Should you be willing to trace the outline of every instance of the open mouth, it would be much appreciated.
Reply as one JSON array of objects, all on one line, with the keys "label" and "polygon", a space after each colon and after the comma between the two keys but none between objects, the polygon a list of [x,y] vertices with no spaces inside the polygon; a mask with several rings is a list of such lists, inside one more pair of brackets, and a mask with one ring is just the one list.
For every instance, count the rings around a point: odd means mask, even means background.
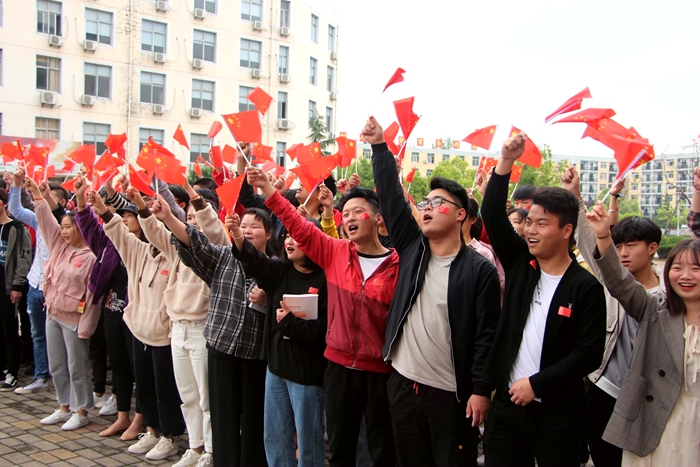
[{"label": "open mouth", "polygon": [[359,227],[357,225],[353,224],[352,225],[348,225],[347,228],[348,233],[354,232],[358,230]]},{"label": "open mouth", "polygon": [[422,219],[425,224],[425,222],[429,222],[433,219],[431,215],[429,214],[424,214]]},{"label": "open mouth", "polygon": [[286,248],[287,254],[293,254],[296,250],[297,249],[292,247],[288,247]]},{"label": "open mouth", "polygon": [[681,288],[681,289],[686,291],[691,290],[696,286],[696,284],[690,283],[678,283],[678,284]]},{"label": "open mouth", "polygon": [[528,243],[530,246],[534,246],[538,244],[539,244],[539,240],[538,240],[531,238],[529,240],[528,238]]}]

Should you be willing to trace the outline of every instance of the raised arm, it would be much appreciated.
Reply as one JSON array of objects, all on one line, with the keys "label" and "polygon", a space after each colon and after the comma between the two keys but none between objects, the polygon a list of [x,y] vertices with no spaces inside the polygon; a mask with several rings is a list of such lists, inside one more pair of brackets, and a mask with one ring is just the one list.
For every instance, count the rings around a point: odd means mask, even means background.
[{"label": "raised arm", "polygon": [[[176,246],[178,254],[184,264],[192,269],[207,285],[211,286],[219,260],[223,253],[224,247],[217,245],[212,245],[204,234],[189,224],[184,224],[188,239],[187,243],[180,241],[178,236],[172,235],[171,242]],[[179,223],[179,221],[173,217]]]},{"label": "raised arm", "polygon": [[[75,218],[77,227],[86,243],[90,249],[97,258],[101,258],[105,248],[111,244],[111,240],[106,235],[103,228],[99,223],[93,211],[87,204],[86,195],[87,183],[83,180],[79,180],[75,183],[77,211]],[[93,196],[99,197],[98,193],[93,193]]]},{"label": "raised arm", "polygon": [[[186,246],[189,246],[189,241],[190,237],[186,230],[187,225],[173,214],[168,205],[159,193],[151,208],[151,212],[168,227],[173,236],[175,236],[180,242]],[[160,237],[157,241],[161,243],[168,240]],[[160,248],[153,243],[156,248]],[[155,226],[150,226],[154,229],[155,229]]]},{"label": "raised arm", "polygon": [[[139,213],[138,218],[139,223],[150,243],[163,253],[172,264],[178,257],[177,251],[175,246],[171,244],[170,239],[171,234],[166,228],[164,224],[153,214],[157,208],[165,207],[165,210],[169,208],[168,204],[164,201],[163,196],[159,194],[150,211],[139,195],[138,197],[140,201],[135,204]],[[180,224],[185,226],[181,221]]]},{"label": "raised arm", "polygon": [[24,207],[21,202],[22,188],[24,180],[24,172],[22,169],[18,169],[12,176],[12,188],[9,194],[8,207],[13,217],[36,230],[39,229],[35,213],[32,211]]},{"label": "raised arm", "polygon": [[209,239],[213,244],[231,247],[231,241],[227,232],[213,207],[203,200],[198,194],[199,198],[191,198],[191,203],[195,210],[195,217],[201,230]]},{"label": "raised arm", "polygon": [[161,195],[166,203],[169,205],[170,209],[175,216],[177,218],[183,222],[186,222],[186,214],[184,210],[177,204],[177,201],[172,193],[169,188],[168,184],[162,181],[163,180],[156,179],[156,183],[158,184],[159,195]]}]

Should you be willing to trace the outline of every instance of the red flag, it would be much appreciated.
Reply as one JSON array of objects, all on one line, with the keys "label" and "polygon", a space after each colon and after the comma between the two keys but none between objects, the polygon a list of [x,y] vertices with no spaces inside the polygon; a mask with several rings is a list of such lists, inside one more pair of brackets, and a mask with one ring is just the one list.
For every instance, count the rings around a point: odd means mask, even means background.
[{"label": "red flag", "polygon": [[269,146],[266,146],[258,142],[254,142],[252,146],[251,155],[258,158],[268,160],[272,160],[272,156],[271,156],[273,148]]},{"label": "red flag", "polygon": [[262,138],[262,129],[259,116],[257,110],[251,110],[223,116],[234,138],[238,142],[260,142]]},{"label": "red flag", "polygon": [[299,164],[302,165],[315,162],[321,159],[323,155],[320,143],[316,142],[308,145],[303,146],[296,149],[296,159]]},{"label": "red flag", "polygon": [[216,188],[217,193],[221,202],[225,207],[228,214],[233,214],[236,203],[237,202],[244,178],[247,175],[244,173]]},{"label": "red flag", "polygon": [[296,160],[297,156],[297,150],[302,147],[305,146],[301,143],[295,143],[286,150],[285,152],[292,160]]},{"label": "red flag", "polygon": [[420,117],[413,112],[414,97],[394,101],[395,112],[404,137],[408,138],[418,122]]},{"label": "red flag", "polygon": [[100,171],[106,171],[124,165],[125,162],[120,159],[116,157],[111,156],[109,152],[105,151],[95,163],[94,165],[94,169]]},{"label": "red flag", "polygon": [[301,185],[310,193],[315,189],[318,184],[327,178],[330,174],[330,170],[321,171],[319,175],[318,167],[311,167],[307,165],[302,165],[289,170],[293,172],[299,180]]},{"label": "red flag", "polygon": [[117,153],[123,150],[124,145],[127,140],[126,132],[120,135],[115,135],[110,133],[107,137],[105,141],[105,145],[108,149],[111,154]]},{"label": "red flag", "polygon": [[453,148],[456,149],[460,149],[460,141],[453,141]]},{"label": "red flag", "polygon": [[208,139],[209,138],[213,138],[219,133],[222,128],[222,123],[218,121],[214,121],[211,126],[207,134]]},{"label": "red flag", "polygon": [[347,132],[340,132],[339,135],[341,137],[347,137]]},{"label": "red flag", "polygon": [[199,163],[198,160],[195,160],[194,165],[194,170],[197,175],[197,176],[201,178],[203,175],[202,176],[202,171]]},{"label": "red flag", "polygon": [[155,173],[155,152],[152,147],[147,144],[144,144],[136,159],[136,163],[144,170],[151,175]]},{"label": "red flag", "polygon": [[150,187],[148,183],[137,173],[133,166],[129,162],[128,166],[129,172],[129,178],[131,186],[135,188],[146,195],[153,197],[156,196],[154,192]]},{"label": "red flag", "polygon": [[387,83],[385,87],[382,92],[383,93],[389,87],[394,84],[404,81],[403,73],[405,73],[405,70],[401,68],[397,68],[397,69]]},{"label": "red flag", "polygon": [[593,122],[603,119],[609,119],[617,113],[612,109],[592,108],[588,108],[567,116],[552,123],[573,122],[580,122],[584,123]]},{"label": "red flag", "polygon": [[480,147],[488,151],[490,148],[497,126],[498,125],[492,125],[476,130],[461,140],[467,142],[472,145],[472,150],[476,150],[476,147]]},{"label": "red flag", "polygon": [[156,165],[156,174],[157,178],[169,184],[181,185],[185,183],[186,179],[185,172],[186,174],[186,168],[180,165],[176,165],[163,167],[159,165]]},{"label": "red flag", "polygon": [[92,186],[95,191],[99,191],[103,186],[113,178],[120,173],[119,168],[114,167],[93,178]]},{"label": "red flag", "polygon": [[269,106],[272,101],[272,97],[259,87],[257,87],[247,95],[248,100],[253,103],[256,108],[260,113],[264,115],[269,108]]},{"label": "red flag", "polygon": [[201,163],[203,163],[213,169],[215,168],[211,163],[207,161],[206,161],[201,155],[197,157],[197,161]]},{"label": "red flag", "polygon": [[88,174],[90,174],[95,160],[95,145],[89,145],[83,144],[68,157],[79,164],[83,164],[88,171]]},{"label": "red flag", "polygon": [[487,173],[493,168],[497,165],[498,159],[489,157],[482,155],[480,159],[479,165],[477,169],[477,175],[483,172]]},{"label": "red flag", "polygon": [[645,139],[630,139],[617,135],[610,135],[611,148],[615,150],[614,156],[618,164],[619,173],[616,179],[618,180],[625,176],[627,172],[646,162],[653,160],[655,156],[652,145]]},{"label": "red flag", "polygon": [[64,164],[61,170],[64,172],[72,172],[72,171],[75,166],[75,162],[67,158],[64,160]]},{"label": "red flag", "polygon": [[443,145],[443,143],[442,139],[437,139],[435,145],[436,148],[441,149]]},{"label": "red flag", "polygon": [[518,183],[522,173],[523,167],[523,165],[515,164],[514,163],[510,176],[510,182],[517,183]]},{"label": "red flag", "polygon": [[411,183],[413,181],[417,168],[415,167],[414,166],[406,177],[406,182]]},{"label": "red flag", "polygon": [[210,148],[211,160],[212,163],[215,168],[222,168],[224,167],[224,163],[221,151],[221,148],[218,146],[213,146]]},{"label": "red flag", "polygon": [[288,173],[285,180],[285,184],[287,189],[290,189],[297,175],[292,172],[288,172]]},{"label": "red flag", "polygon": [[79,177],[75,177],[75,178],[66,181],[62,183],[61,182],[61,186],[65,188],[66,190],[70,192],[74,192],[75,190],[74,186],[75,182],[79,179]]},{"label": "red flag", "polygon": [[33,161],[37,164],[43,167],[46,167],[49,153],[49,149],[44,147],[38,147],[32,144],[29,148],[25,157]]},{"label": "red flag", "polygon": [[356,140],[350,140],[342,136],[335,139],[338,146],[338,152],[336,156],[337,161],[340,168],[346,168],[350,166],[353,160],[356,156]]},{"label": "red flag", "polygon": [[422,147],[424,144],[424,138],[417,138],[417,146]]},{"label": "red flag", "polygon": [[274,171],[274,175],[278,177],[284,174],[285,170],[284,168],[280,166],[275,162],[271,160],[267,160],[261,167],[264,172],[269,173],[273,173]]},{"label": "red flag", "polygon": [[399,136],[398,139],[398,145],[400,146],[404,144],[405,140],[406,140],[404,136]]},{"label": "red flag", "polygon": [[159,154],[169,156],[174,158],[176,157],[173,153],[163,146],[155,141],[152,136],[149,136],[149,138],[147,144]]},{"label": "red flag", "polygon": [[[532,140],[528,137],[525,143],[525,148],[522,156],[518,160],[518,162],[537,168],[541,167],[542,160],[542,156],[539,150]],[[511,130],[510,135],[515,135],[522,132],[517,127],[512,126]]]},{"label": "red flag", "polygon": [[545,123],[547,123],[551,120],[557,116],[576,110],[580,109],[584,98],[592,98],[588,86],[584,90],[578,93],[570,98],[545,119]]},{"label": "red flag", "polygon": [[7,142],[3,143],[0,150],[2,152],[3,158],[5,164],[13,160],[17,160],[22,161],[24,157],[25,146],[21,146],[19,138],[16,141],[11,143]]},{"label": "red flag", "polygon": [[392,124],[384,130],[384,138],[390,152],[395,155],[399,155],[399,148],[394,141],[399,130],[399,124],[396,122],[392,122]]},{"label": "red flag", "polygon": [[234,164],[236,160],[238,155],[238,151],[233,147],[229,145],[224,145],[224,147],[221,151],[221,156],[224,163]]},{"label": "red flag", "polygon": [[186,147],[190,151],[190,147],[188,143],[182,128],[181,124],[179,124],[174,134],[173,135],[173,139],[179,143],[180,145]]}]

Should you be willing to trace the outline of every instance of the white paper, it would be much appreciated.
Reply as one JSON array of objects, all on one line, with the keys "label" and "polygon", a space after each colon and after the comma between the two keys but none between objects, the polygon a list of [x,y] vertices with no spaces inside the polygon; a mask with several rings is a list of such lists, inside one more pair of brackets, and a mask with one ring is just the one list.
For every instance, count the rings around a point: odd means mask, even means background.
[{"label": "white paper", "polygon": [[293,294],[284,294],[283,299],[284,303],[295,316],[306,320],[316,320],[318,317],[318,294],[301,294],[297,295]]}]

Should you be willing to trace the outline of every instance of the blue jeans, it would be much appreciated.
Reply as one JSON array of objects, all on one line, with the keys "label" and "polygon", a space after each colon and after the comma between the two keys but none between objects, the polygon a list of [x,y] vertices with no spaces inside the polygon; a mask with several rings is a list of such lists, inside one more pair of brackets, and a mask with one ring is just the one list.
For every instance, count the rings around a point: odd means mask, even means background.
[{"label": "blue jeans", "polygon": [[324,408],[324,393],[322,387],[301,385],[279,377],[271,373],[268,368],[265,385],[264,428],[265,449],[268,465],[278,467],[296,467],[294,435],[296,430],[299,453],[298,467],[323,467],[325,463],[322,421]]},{"label": "blue jeans", "polygon": [[46,335],[45,329],[46,325],[46,311],[43,293],[39,290],[30,286],[27,297],[27,306],[31,324],[31,331],[33,343],[33,347],[35,371],[34,376],[38,378],[48,379],[50,375],[47,352]]}]

